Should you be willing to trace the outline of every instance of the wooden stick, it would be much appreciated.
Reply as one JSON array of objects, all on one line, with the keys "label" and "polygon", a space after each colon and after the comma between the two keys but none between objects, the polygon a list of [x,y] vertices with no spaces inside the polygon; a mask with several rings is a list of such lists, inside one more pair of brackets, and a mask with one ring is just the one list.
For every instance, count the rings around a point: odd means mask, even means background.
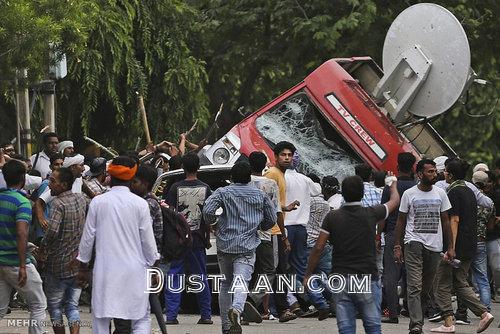
[{"label": "wooden stick", "polygon": [[143,96],[137,92],[136,93],[138,96],[138,100],[137,102],[139,111],[140,111],[143,123],[144,130],[146,138],[147,144],[152,143],[152,142],[149,130],[146,111],[145,109]]},{"label": "wooden stick", "polygon": [[195,123],[193,125],[189,130],[184,133],[186,137],[196,128],[198,121],[198,119],[196,119]]}]

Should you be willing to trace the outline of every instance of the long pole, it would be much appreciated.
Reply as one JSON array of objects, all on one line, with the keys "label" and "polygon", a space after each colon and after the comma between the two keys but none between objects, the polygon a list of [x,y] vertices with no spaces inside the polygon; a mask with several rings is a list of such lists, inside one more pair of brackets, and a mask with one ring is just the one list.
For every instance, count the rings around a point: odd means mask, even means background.
[{"label": "long pole", "polygon": [[55,83],[51,80],[50,83],[45,83],[43,91],[44,113],[44,123],[49,125],[49,131],[54,132],[56,131],[55,116]]},{"label": "long pole", "polygon": [[[30,117],[29,96],[27,88],[18,84],[17,83],[16,88],[18,114],[21,125],[20,136],[21,134],[21,149],[20,153],[26,156],[31,156],[31,136]],[[18,74],[22,80],[27,77],[27,72],[25,69],[18,72]]]},{"label": "long pole", "polygon": [[20,107],[18,91],[18,80],[16,75],[15,82],[15,100],[16,120],[16,150],[19,154],[21,151],[21,130],[20,111]]},{"label": "long pole", "polygon": [[138,92],[135,93],[138,95],[138,99],[137,104],[138,102],[138,108],[141,114],[142,122],[143,120],[143,125],[147,143],[148,144],[152,143],[151,137],[150,135],[146,112],[144,102],[143,96]]}]

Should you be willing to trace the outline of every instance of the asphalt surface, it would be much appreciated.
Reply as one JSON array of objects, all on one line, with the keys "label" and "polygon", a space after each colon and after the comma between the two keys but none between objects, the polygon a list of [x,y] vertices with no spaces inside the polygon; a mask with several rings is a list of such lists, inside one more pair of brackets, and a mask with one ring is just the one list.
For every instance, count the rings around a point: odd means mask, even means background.
[{"label": "asphalt surface", "polygon": [[[277,320],[265,321],[260,324],[253,324],[243,327],[243,334],[267,334],[271,333],[276,334],[290,334],[294,333],[307,334],[325,334],[338,333],[335,318],[330,318],[320,322],[313,318],[301,318],[288,323],[280,324]],[[220,319],[217,315],[213,317],[214,325],[196,325],[200,316],[194,315],[179,315],[178,319],[180,323],[179,325],[169,326],[167,329],[169,334],[193,334],[197,333],[204,334],[221,334]],[[15,310],[0,321],[0,333],[5,334],[27,333],[27,328],[22,326],[22,320],[28,320],[29,316],[27,311],[19,310]],[[398,325],[388,324],[382,324],[382,333],[393,334],[408,333],[409,318],[401,317]],[[472,322],[472,325],[456,325],[456,333],[475,333],[479,320],[469,310],[469,316]],[[91,315],[87,307],[81,307],[81,316],[84,327],[81,328],[80,334],[91,334]],[[499,325],[500,317],[500,303],[492,303],[493,308],[492,313],[496,318],[489,329],[483,333],[500,333]],[[426,322],[424,328],[424,333],[430,333],[430,329],[437,325]],[[161,333],[153,316],[153,334],[157,334]],[[357,324],[357,333],[364,333],[362,326],[362,322],[358,319]],[[47,333],[53,333],[52,329],[47,327]]]}]

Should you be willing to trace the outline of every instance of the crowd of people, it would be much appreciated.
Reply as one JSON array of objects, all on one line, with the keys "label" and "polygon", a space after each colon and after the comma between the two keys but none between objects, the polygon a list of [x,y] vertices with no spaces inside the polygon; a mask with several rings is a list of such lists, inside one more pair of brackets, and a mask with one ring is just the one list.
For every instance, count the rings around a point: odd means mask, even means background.
[{"label": "crowd of people", "polygon": [[[468,162],[455,157],[417,160],[412,153],[399,153],[397,172],[375,171],[367,164],[356,164],[354,174],[339,181],[334,176],[299,173],[300,154],[290,142],[283,141],[274,146],[274,165],[265,153],[258,151],[242,157],[231,167],[231,184],[215,189],[198,179],[200,160],[196,152],[201,146],[189,143],[183,135],[178,146],[167,141],[139,152],[125,152],[109,161],[101,157],[85,157],[77,152],[71,141],[60,141],[55,132],[43,135],[43,150],[29,158],[18,155],[11,144],[3,144],[0,151],[0,320],[8,313],[14,290],[23,297],[30,311],[29,333],[43,333],[47,309],[54,333],[80,333],[79,305],[82,289],[91,290],[92,333],[109,333],[113,322],[115,333],[151,333],[151,312],[157,313],[159,295],[163,305],[158,318],[161,327],[178,324],[182,295],[178,288],[185,274],[199,276],[201,288],[196,294],[200,314],[199,325],[212,325],[212,297],[207,271],[207,251],[211,246],[211,234],[215,235],[218,265],[221,275],[218,301],[223,334],[240,334],[244,324],[273,320],[283,323],[314,315],[319,321],[335,316],[339,333],[356,333],[356,318],[361,318],[366,333],[381,333],[381,323],[398,324],[400,315],[410,317],[409,333],[421,334],[425,318],[432,322],[443,322],[430,332],[455,333],[455,324],[470,324],[468,309],[478,318],[478,334],[492,324],[491,303],[500,285],[500,223],[497,215],[500,201],[500,160],[492,170],[484,163],[476,164],[470,174]],[[183,168],[185,179],[166,186],[161,197],[151,193],[160,172]],[[155,284],[163,280],[147,270],[160,267],[167,283],[160,293],[144,293],[148,282]],[[364,278],[368,279],[369,291],[351,292]],[[279,284],[281,274],[296,278],[292,286]],[[269,282],[271,290],[259,289],[262,276]],[[331,274],[345,283],[332,288]],[[458,306],[454,310],[451,296],[456,296]],[[236,281],[248,288],[235,288]]]}]

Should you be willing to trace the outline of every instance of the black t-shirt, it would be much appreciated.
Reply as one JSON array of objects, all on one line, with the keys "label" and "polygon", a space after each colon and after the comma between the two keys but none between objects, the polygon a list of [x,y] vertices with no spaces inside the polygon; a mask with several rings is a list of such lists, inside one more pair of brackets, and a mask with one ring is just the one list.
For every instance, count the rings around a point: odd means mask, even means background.
[{"label": "black t-shirt", "polygon": [[465,186],[457,186],[448,191],[448,196],[452,207],[449,211],[449,216],[458,216],[459,218],[458,231],[455,246],[456,257],[461,260],[470,260],[474,258],[477,246],[477,203],[475,195],[471,189],[464,185]]},{"label": "black t-shirt", "polygon": [[370,207],[363,207],[360,205],[350,205],[348,203],[339,209],[330,212],[326,217],[321,228],[329,234],[329,239],[332,246],[332,273],[336,273],[344,275],[361,274],[371,274],[373,280],[378,278],[376,262],[376,250],[375,243],[376,223],[381,220],[386,218],[387,210],[385,205],[378,205]]},{"label": "black t-shirt", "polygon": [[[417,184],[414,178],[403,176],[399,176],[397,183],[397,188],[400,198],[406,190],[411,188]],[[387,216],[384,232],[388,233],[394,231],[397,222],[398,214],[398,210],[396,209]],[[390,198],[390,190],[388,186],[385,186],[383,191],[381,200],[381,204],[388,202]]]},{"label": "black t-shirt", "polygon": [[206,236],[207,226],[203,221],[202,210],[205,200],[210,196],[211,192],[210,187],[205,183],[199,180],[183,180],[173,184],[170,188],[166,198],[166,202],[185,217],[190,226],[193,238],[193,248],[205,248],[207,244]]}]

